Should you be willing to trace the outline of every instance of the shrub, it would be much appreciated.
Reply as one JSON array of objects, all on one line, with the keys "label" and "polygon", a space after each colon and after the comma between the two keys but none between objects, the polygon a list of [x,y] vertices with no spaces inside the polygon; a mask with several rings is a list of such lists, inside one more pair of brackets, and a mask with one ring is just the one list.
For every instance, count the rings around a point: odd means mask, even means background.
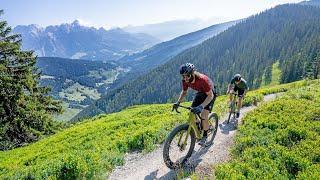
[{"label": "shrub", "polygon": [[[280,98],[270,103],[265,104],[253,111],[247,114],[243,121],[244,125],[240,126],[235,145],[232,151],[232,159],[230,162],[217,166],[215,173],[217,179],[259,179],[263,178],[268,179],[315,179],[319,178],[320,145],[320,135],[319,131],[320,123],[317,119],[319,115],[320,93],[320,83],[309,83],[307,87],[296,88],[289,90]],[[266,93],[271,91],[260,90],[261,93]],[[295,85],[301,85],[299,82]]]}]

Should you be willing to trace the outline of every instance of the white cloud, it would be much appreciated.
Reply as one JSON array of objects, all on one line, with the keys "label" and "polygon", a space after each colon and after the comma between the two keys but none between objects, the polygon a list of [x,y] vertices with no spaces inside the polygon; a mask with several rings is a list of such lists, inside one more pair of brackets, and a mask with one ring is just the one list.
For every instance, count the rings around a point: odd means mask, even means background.
[{"label": "white cloud", "polygon": [[95,26],[94,23],[91,22],[87,20],[85,20],[81,18],[76,18],[76,19],[79,23],[80,25],[87,26]]}]

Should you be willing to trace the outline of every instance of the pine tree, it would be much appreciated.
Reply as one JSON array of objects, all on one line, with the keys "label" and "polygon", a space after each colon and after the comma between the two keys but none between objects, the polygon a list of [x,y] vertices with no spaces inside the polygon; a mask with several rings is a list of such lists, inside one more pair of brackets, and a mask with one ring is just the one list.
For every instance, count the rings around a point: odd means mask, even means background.
[{"label": "pine tree", "polygon": [[[57,127],[52,118],[52,114],[61,112],[62,110],[60,103],[47,96],[48,88],[39,86],[40,72],[35,66],[36,58],[32,51],[21,51],[21,35],[13,35],[11,32],[11,27],[7,27],[7,22],[0,20],[0,150],[4,150],[9,149],[29,143],[39,139],[42,135],[46,135],[54,132]],[[0,15],[3,15],[3,10],[0,10]]]},{"label": "pine tree", "polygon": [[312,79],[313,77],[313,72],[312,63],[310,62],[305,62],[303,70],[303,78],[306,79]]},{"label": "pine tree", "polygon": [[319,77],[320,69],[320,51],[319,51],[314,59],[312,63],[313,71],[313,78],[316,79]]},{"label": "pine tree", "polygon": [[311,79],[317,79],[319,77],[320,69],[320,52],[318,52],[315,56],[314,58],[309,61],[305,63],[304,70],[304,78]]}]

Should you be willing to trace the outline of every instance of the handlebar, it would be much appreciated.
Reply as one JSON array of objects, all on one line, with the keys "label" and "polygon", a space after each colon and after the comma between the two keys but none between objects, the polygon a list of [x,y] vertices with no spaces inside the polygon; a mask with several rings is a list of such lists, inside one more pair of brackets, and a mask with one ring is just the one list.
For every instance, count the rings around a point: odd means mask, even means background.
[{"label": "handlebar", "polygon": [[[229,93],[232,94],[234,96],[236,96],[238,95],[238,92],[231,92],[233,93]],[[240,97],[244,99],[245,95],[243,94],[244,95],[240,95],[237,97]]]},{"label": "handlebar", "polygon": [[[179,105],[177,106],[179,107],[183,107],[181,108],[187,109],[191,111],[192,109],[192,107],[185,106]],[[201,119],[199,120],[203,120],[205,119],[201,118],[200,113],[199,114],[195,114],[197,118]],[[174,111],[174,109],[177,113],[181,113],[182,112],[178,111],[178,108],[174,108],[173,106],[172,111]]]},{"label": "handlebar", "polygon": [[238,92],[234,92],[234,90],[232,93],[228,93],[234,95],[238,95]]},{"label": "handlebar", "polygon": [[[192,110],[192,107],[185,106],[179,105],[177,106],[180,107],[190,110]],[[177,109],[176,110],[178,113]]]}]

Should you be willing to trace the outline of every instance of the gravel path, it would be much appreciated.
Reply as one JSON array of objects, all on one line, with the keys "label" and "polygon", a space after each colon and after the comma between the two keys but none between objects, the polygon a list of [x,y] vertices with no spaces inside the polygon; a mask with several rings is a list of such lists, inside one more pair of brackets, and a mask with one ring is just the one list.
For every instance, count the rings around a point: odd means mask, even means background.
[{"label": "gravel path", "polygon": [[[204,148],[196,144],[194,151],[195,151],[189,160],[184,170],[195,172],[201,176],[200,178],[205,177],[212,179],[210,177],[213,173],[211,167],[216,164],[227,161],[229,158],[230,149],[232,146],[236,131],[236,120],[232,120],[229,124],[226,124],[227,114],[219,121],[219,127],[218,131],[214,140],[214,144],[208,147]],[[133,153],[127,154],[125,158],[125,162],[124,166],[116,167],[109,177],[110,180],[122,180],[127,179],[134,180],[138,180],[145,179],[143,180],[160,179],[176,179],[176,177],[179,172],[170,169],[166,167],[163,161],[162,153],[163,145],[160,145],[152,152],[146,154],[138,153]],[[238,119],[242,119],[245,114],[250,111],[256,108],[255,106],[251,106],[242,108],[240,118]],[[264,101],[270,101],[276,98],[277,94],[272,94],[264,97]]]}]

